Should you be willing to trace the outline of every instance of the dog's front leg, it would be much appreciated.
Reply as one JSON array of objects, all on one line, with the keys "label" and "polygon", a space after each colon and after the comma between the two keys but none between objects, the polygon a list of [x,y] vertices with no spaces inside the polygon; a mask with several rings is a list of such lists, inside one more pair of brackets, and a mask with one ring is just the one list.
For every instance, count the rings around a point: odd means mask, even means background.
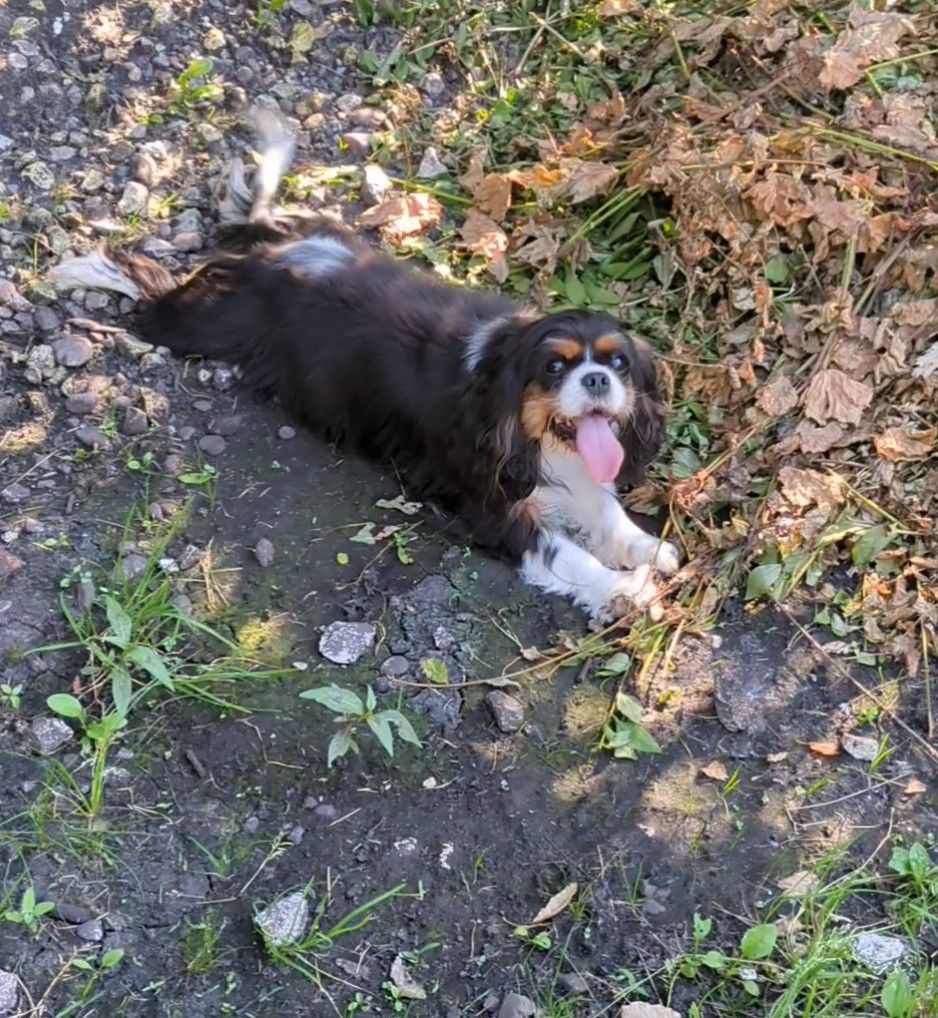
[{"label": "dog's front leg", "polygon": [[629,603],[641,608],[647,608],[652,618],[661,618],[661,606],[656,603],[658,592],[651,575],[651,565],[645,564],[631,570],[610,569],[591,553],[580,547],[562,533],[545,531],[539,535],[535,549],[524,553],[521,574],[526,582],[543,590],[569,597],[591,615],[607,622],[624,615]]}]

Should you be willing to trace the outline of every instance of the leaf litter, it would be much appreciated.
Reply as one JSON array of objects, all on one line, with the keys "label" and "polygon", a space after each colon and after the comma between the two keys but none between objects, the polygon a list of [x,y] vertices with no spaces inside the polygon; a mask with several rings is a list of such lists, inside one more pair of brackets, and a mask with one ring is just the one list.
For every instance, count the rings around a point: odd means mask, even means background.
[{"label": "leaf litter", "polygon": [[[938,144],[932,117],[938,26],[927,14],[872,9],[862,2],[796,7],[763,0],[747,5],[678,3],[654,8],[626,0],[606,0],[596,6],[598,21],[570,13],[550,20],[563,45],[541,54],[536,37],[493,102],[464,96],[429,126],[455,172],[445,217],[428,194],[417,208],[401,207],[406,229],[372,209],[386,237],[441,228],[445,244],[450,217],[466,262],[450,261],[470,282],[492,279],[534,305],[604,310],[653,340],[673,407],[670,439],[649,482],[627,496],[630,505],[667,514],[690,562],[672,596],[683,628],[710,621],[727,596],[742,594],[753,613],[784,600],[804,619],[821,616],[835,594],[846,597],[851,653],[901,670],[918,727],[934,731],[929,683],[938,647],[938,567],[933,526],[938,510],[938,209],[933,196]],[[840,754],[840,743],[816,742],[809,748],[820,756]]]}]

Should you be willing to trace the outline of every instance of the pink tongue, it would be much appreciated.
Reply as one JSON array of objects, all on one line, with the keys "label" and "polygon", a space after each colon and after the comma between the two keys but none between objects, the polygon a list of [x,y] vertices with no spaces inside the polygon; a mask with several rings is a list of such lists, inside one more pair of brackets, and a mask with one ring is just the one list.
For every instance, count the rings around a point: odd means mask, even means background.
[{"label": "pink tongue", "polygon": [[617,477],[624,458],[624,450],[614,435],[608,420],[600,415],[593,414],[580,418],[576,423],[576,446],[592,477],[598,483],[609,483]]}]

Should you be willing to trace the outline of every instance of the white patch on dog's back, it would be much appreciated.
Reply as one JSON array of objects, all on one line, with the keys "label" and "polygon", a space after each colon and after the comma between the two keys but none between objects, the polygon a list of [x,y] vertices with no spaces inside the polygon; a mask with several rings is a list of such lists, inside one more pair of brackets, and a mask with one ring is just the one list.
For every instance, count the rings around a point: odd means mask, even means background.
[{"label": "white patch on dog's back", "polygon": [[275,263],[281,267],[294,269],[307,276],[316,277],[328,275],[346,268],[353,262],[355,255],[348,247],[336,238],[327,236],[313,236],[291,244],[279,251]]}]

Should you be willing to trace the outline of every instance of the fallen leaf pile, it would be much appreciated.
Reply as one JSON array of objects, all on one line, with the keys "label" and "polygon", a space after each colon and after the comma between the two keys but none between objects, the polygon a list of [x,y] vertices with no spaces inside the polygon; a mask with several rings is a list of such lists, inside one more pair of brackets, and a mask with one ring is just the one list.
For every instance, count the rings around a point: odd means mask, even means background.
[{"label": "fallen leaf pile", "polygon": [[[938,26],[933,14],[874,9],[864,2],[799,6],[764,0],[749,4],[659,5],[602,0],[593,30],[562,19],[551,23],[572,42],[561,52],[577,73],[594,74],[595,89],[576,88],[547,73],[520,83],[512,133],[483,118],[469,145],[450,153],[464,173],[453,182],[458,242],[479,270],[545,306],[603,309],[650,336],[662,353],[672,396],[671,444],[660,459],[664,474],[631,495],[635,507],[667,506],[691,562],[682,602],[704,615],[732,591],[744,591],[753,604],[794,595],[815,600],[816,618],[863,659],[892,659],[911,678],[924,679],[923,654],[935,654],[938,626],[938,452],[938,236],[936,98]],[[439,139],[468,119],[465,107],[440,116],[434,130]],[[555,111],[539,132],[531,128],[527,104]]]}]

